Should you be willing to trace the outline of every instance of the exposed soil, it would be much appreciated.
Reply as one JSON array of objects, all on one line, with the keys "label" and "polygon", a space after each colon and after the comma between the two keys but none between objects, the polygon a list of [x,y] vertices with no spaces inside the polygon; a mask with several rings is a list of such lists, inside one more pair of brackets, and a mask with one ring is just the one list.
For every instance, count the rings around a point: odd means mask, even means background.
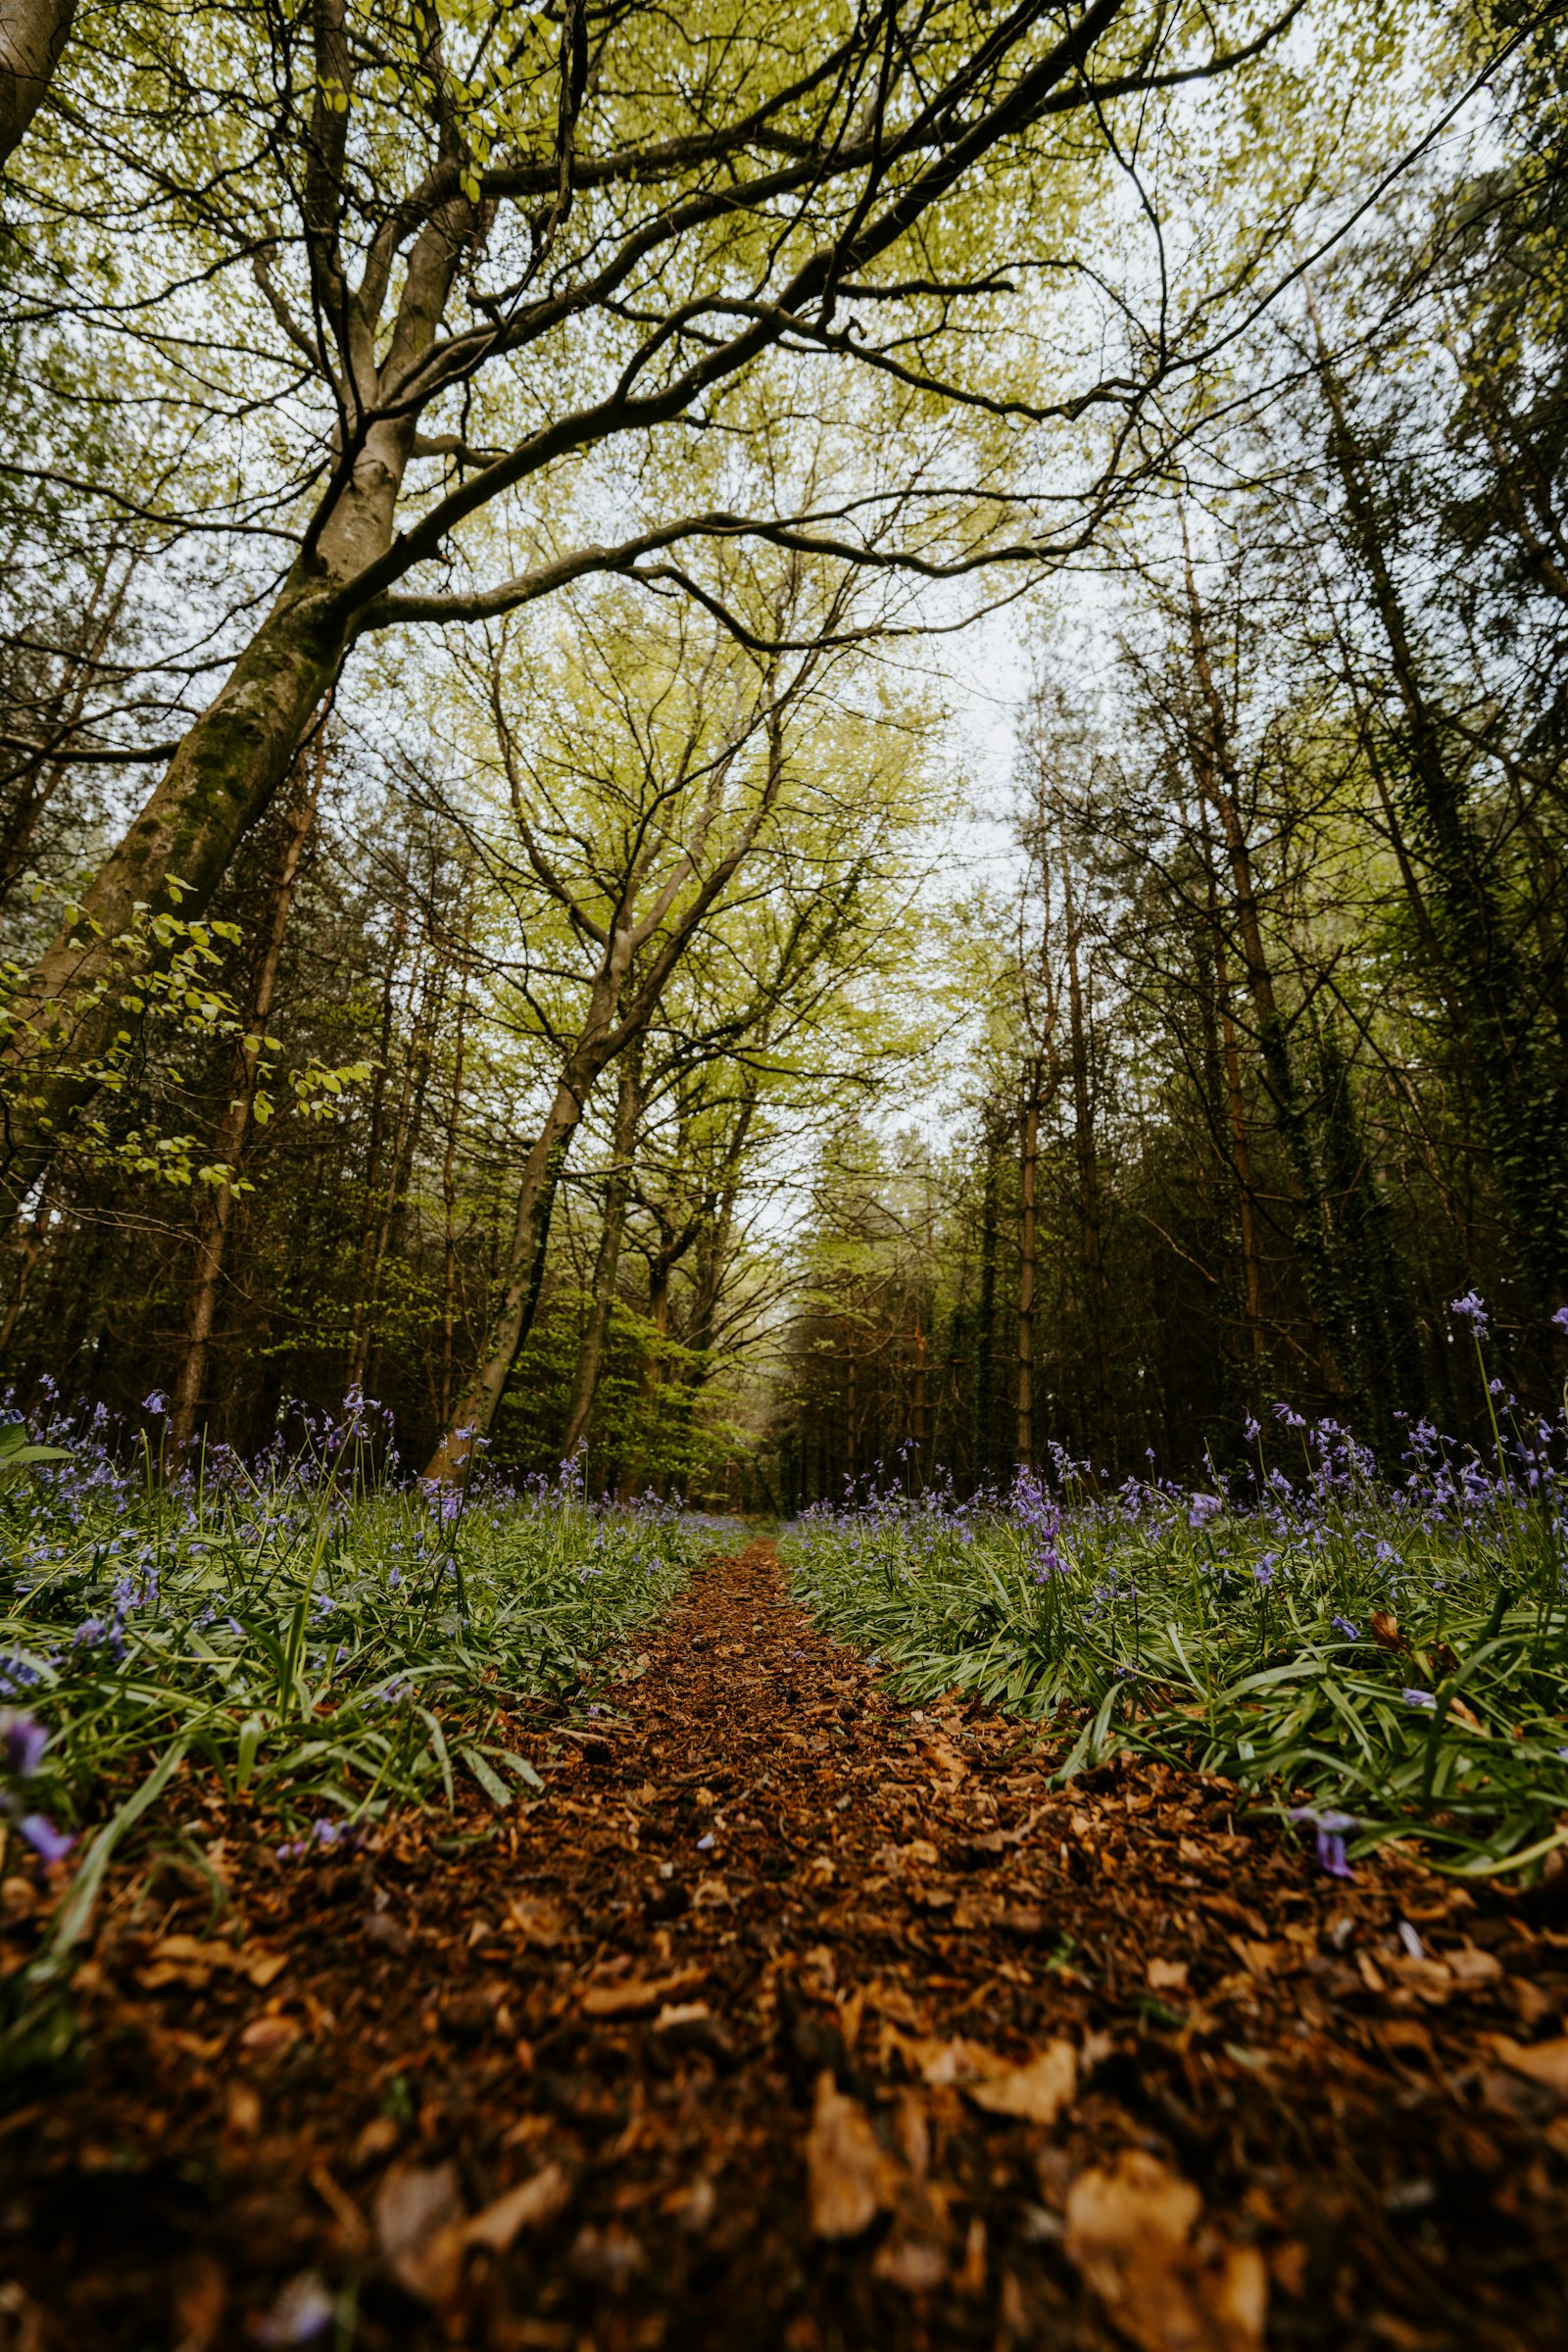
[{"label": "exposed soil", "polygon": [[[1568,2339],[1568,1924],[1549,1886],[1528,1902],[1459,1892],[1398,1853],[1340,1884],[1275,1824],[1240,1817],[1233,1788],[1127,1764],[1053,1792],[1050,1754],[1017,1726],[959,1707],[911,1714],[788,1603],[775,1553],[762,1542],[700,1574],[606,1692],[604,1714],[568,1725],[517,1704],[515,1742],[538,1761],[548,1792],[499,1827],[476,1793],[458,1818],[391,1824],[356,1854],[277,1859],[253,1823],[184,1784],[200,1840],[115,1883],[74,1987],[85,2046],[79,2073],[0,2121],[0,2342],[88,2352],[302,2342],[612,2352],[646,2348],[1138,2345],[1151,2352],[1244,2352],[1256,2345],[1558,2347]],[[12,1961],[27,1946],[26,1888],[7,1885]]]}]

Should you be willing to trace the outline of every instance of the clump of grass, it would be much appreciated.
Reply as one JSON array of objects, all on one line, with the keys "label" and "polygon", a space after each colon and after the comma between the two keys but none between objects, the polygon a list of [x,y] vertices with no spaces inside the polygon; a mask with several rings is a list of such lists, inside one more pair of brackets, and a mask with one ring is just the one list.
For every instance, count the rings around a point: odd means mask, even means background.
[{"label": "clump of grass", "polygon": [[336,1426],[306,1421],[300,1441],[249,1465],[221,1450],[171,1466],[159,1452],[163,1399],[153,1398],[149,1429],[129,1455],[106,1417],[53,1416],[25,1448],[19,1435],[0,1447],[0,1770],[5,1828],[48,1861],[157,1759],[191,1758],[278,1830],[289,1851],[332,1842],[391,1806],[453,1799],[465,1776],[498,1807],[538,1775],[496,1729],[506,1703],[519,1694],[579,1692],[604,1647],[653,1614],[713,1540],[710,1524],[651,1498],[627,1507],[585,1500],[574,1465],[557,1483],[454,1495],[398,1483],[375,1409],[354,1396]]},{"label": "clump of grass", "polygon": [[[818,1505],[785,1539],[801,1593],[835,1634],[874,1650],[906,1695],[921,1700],[957,1687],[1022,1716],[1073,1726],[1063,1780],[1127,1746],[1230,1778],[1267,1802],[1330,1823],[1319,1852],[1354,1856],[1395,1836],[1417,1836],[1436,1866],[1469,1876],[1535,1870],[1568,1838],[1568,1558],[1563,1507],[1568,1446],[1564,1418],[1524,1424],[1498,1383],[1488,1381],[1494,1439],[1490,1457],[1416,1423],[1396,1481],[1334,1420],[1308,1425],[1281,1404],[1270,1440],[1250,1421],[1250,1465],[1200,1490],[1136,1479],[1110,1494],[1059,1453],[1049,1476],[1022,1473],[1007,1496],[907,1495],[868,1481],[836,1509]],[[1472,1298],[1455,1305],[1483,1342],[1486,1310]]]}]

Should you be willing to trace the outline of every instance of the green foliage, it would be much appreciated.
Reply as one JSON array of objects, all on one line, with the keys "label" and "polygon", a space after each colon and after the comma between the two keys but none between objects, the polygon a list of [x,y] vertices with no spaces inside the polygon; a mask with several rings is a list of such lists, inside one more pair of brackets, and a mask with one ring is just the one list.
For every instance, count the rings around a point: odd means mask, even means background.
[{"label": "green foliage", "polygon": [[575,1692],[607,1644],[649,1616],[706,1548],[708,1533],[672,1508],[594,1509],[570,1484],[473,1498],[452,1519],[418,1490],[398,1490],[364,1473],[368,1425],[355,1414],[306,1455],[248,1474],[230,1456],[164,1485],[149,1457],[141,1494],[97,1443],[80,1446],[69,1470],[0,1487],[0,1667],[6,1694],[47,1728],[50,1743],[25,1788],[26,1804],[58,1825],[89,1819],[171,1746],[213,1770],[226,1794],[285,1831],[331,1843],[349,1826],[400,1804],[451,1801],[464,1775],[499,1808],[537,1777],[495,1729],[498,1708],[517,1693]]},{"label": "green foliage", "polygon": [[1420,1435],[1416,1472],[1402,1488],[1379,1481],[1370,1458],[1328,1422],[1313,1432],[1304,1477],[1267,1476],[1262,1506],[1134,1481],[1107,1498],[1071,1471],[1054,1494],[1024,1475],[1006,1503],[875,1494],[838,1514],[817,1507],[797,1524],[787,1543],[801,1594],[837,1636],[873,1648],[905,1696],[924,1701],[957,1686],[990,1704],[1070,1731],[1063,1782],[1127,1747],[1228,1778],[1268,1806],[1345,1813],[1352,1857],[1396,1836],[1417,1836],[1435,1865],[1467,1877],[1529,1869],[1568,1838],[1568,1614],[1557,1489],[1538,1443],[1501,1472]]},{"label": "green foliage", "polygon": [[[78,1082],[90,1101],[88,1109],[73,1121],[65,1146],[77,1169],[172,1188],[246,1186],[226,1162],[205,1159],[201,1140],[171,1125],[190,1112],[183,1073],[168,1061],[169,1054],[228,1040],[253,1061],[260,1081],[251,1113],[260,1126],[272,1119],[277,1105],[266,1086],[277,1076],[281,1040],[250,1032],[230,992],[217,983],[223,948],[241,946],[240,927],[226,920],[194,921],[138,904],[129,925],[111,942],[111,956],[83,985],[40,1005],[30,998],[27,970],[13,960],[0,961],[0,1115],[37,1109],[49,1127],[41,1086],[45,1073]],[[297,1114],[313,1121],[330,1118],[346,1087],[368,1081],[372,1065],[362,1059],[332,1069],[312,1055],[282,1075]],[[95,1014],[107,1007],[126,1020],[101,1052],[92,1044]],[[77,906],[65,906],[62,920],[87,937],[100,927]],[[183,886],[170,886],[177,906]]]}]

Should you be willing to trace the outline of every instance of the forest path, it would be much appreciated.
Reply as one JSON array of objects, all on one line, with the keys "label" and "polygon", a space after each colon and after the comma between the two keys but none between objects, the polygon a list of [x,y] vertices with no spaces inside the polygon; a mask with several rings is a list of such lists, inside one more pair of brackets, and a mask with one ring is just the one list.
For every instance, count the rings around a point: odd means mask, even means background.
[{"label": "forest path", "polygon": [[1568,2125],[1550,2079],[1565,1938],[1517,1910],[1475,1903],[1398,1856],[1338,1884],[1272,1825],[1236,1818],[1230,1788],[1125,1763],[1056,1793],[1033,1736],[977,1710],[908,1711],[791,1604],[775,1550],[760,1540],[699,1572],[611,1686],[600,1716],[547,1729],[517,1701],[513,1734],[539,1758],[547,1793],[496,1832],[485,1809],[391,1825],[355,1856],[279,1861],[231,1814],[208,1848],[232,1903],[215,1922],[199,1870],[166,1863],[118,1887],[76,1989],[88,2042],[80,2080],[0,2123],[0,2332],[23,2352],[302,2343],[617,2351],[1135,2344],[1150,2352],[1239,2352],[1273,2345],[1544,2346],[1568,2340],[1563,2283]]}]

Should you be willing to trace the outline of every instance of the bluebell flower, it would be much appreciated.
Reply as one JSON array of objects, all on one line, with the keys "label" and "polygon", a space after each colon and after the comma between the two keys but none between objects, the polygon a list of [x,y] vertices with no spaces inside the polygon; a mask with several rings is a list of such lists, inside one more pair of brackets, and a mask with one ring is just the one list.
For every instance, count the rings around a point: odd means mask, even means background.
[{"label": "bluebell flower", "polygon": [[1351,1620],[1342,1615],[1334,1615],[1330,1621],[1332,1629],[1337,1631],[1349,1641],[1360,1641],[1359,1629]]},{"label": "bluebell flower", "polygon": [[1460,1298],[1450,1301],[1449,1311],[1457,1317],[1469,1321],[1478,1340],[1487,1337],[1489,1326],[1489,1311],[1473,1288]]},{"label": "bluebell flower", "polygon": [[18,1825],[21,1835],[46,1864],[53,1864],[63,1859],[76,1843],[74,1836],[58,1831],[46,1816],[40,1813],[32,1813],[23,1817]]},{"label": "bluebell flower", "polygon": [[1438,1702],[1434,1693],[1416,1688],[1406,1687],[1401,1693],[1404,1703],[1414,1708],[1435,1709]]},{"label": "bluebell flower", "polygon": [[1319,1865],[1327,1874],[1343,1880],[1353,1879],[1354,1873],[1348,1860],[1345,1847],[1345,1833],[1357,1827],[1356,1818],[1335,1811],[1306,1806],[1293,1809],[1289,1816],[1290,1820],[1311,1824],[1316,1832],[1316,1854]]},{"label": "bluebell flower", "polygon": [[45,1728],[26,1712],[6,1710],[0,1713],[0,1741],[7,1766],[21,1779],[30,1779],[36,1773],[50,1738]]}]

